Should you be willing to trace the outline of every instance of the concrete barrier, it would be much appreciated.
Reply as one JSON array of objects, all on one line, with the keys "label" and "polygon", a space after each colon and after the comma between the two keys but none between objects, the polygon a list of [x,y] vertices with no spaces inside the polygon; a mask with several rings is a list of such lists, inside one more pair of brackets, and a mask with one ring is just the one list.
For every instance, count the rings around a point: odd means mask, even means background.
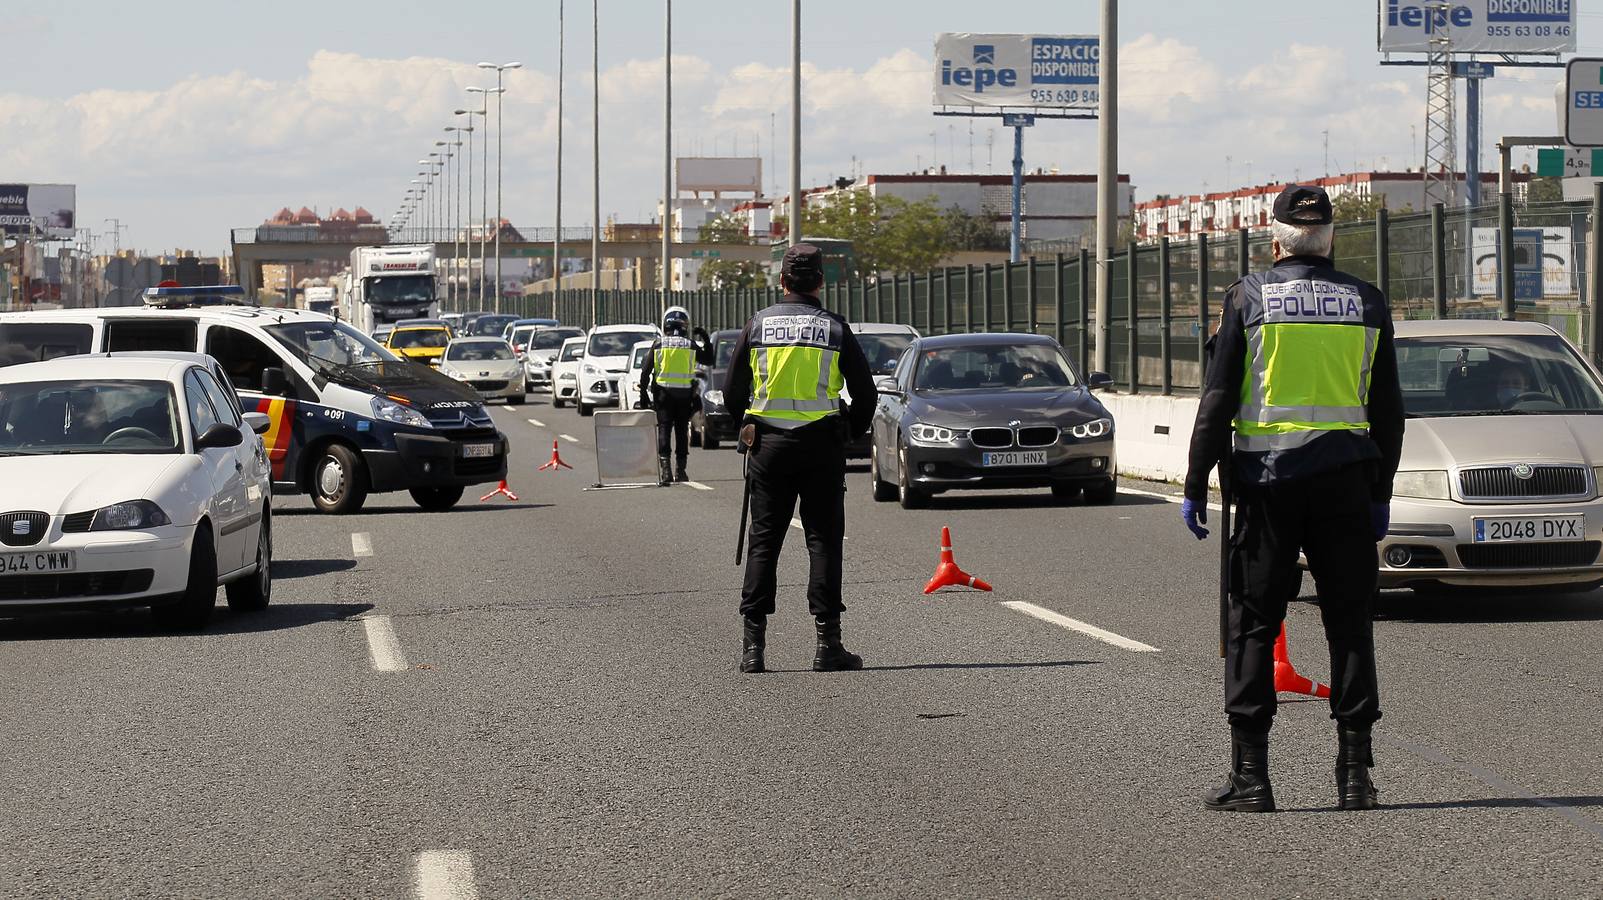
[{"label": "concrete barrier", "polygon": [[1115,439],[1118,467],[1121,475],[1160,481],[1183,482],[1187,470],[1189,445],[1199,402],[1199,398],[1139,394],[1135,395],[1104,392],[1097,395],[1115,419]]}]

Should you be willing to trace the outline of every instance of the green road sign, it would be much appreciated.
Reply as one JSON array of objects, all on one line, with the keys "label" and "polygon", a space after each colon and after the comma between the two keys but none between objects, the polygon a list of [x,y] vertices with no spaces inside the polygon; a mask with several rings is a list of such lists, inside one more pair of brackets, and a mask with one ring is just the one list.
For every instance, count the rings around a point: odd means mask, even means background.
[{"label": "green road sign", "polygon": [[1603,176],[1603,148],[1544,148],[1538,150],[1538,165],[1536,174],[1543,177],[1592,177]]}]

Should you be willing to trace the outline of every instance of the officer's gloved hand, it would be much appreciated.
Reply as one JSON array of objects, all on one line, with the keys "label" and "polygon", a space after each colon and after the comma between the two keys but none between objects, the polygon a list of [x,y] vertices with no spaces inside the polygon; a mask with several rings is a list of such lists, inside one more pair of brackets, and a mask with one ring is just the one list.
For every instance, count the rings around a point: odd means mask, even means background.
[{"label": "officer's gloved hand", "polygon": [[1207,523],[1207,507],[1205,502],[1198,502],[1186,497],[1181,504],[1181,514],[1185,525],[1195,536],[1199,540],[1207,539],[1210,530],[1202,526]]},{"label": "officer's gloved hand", "polygon": [[691,336],[700,343],[705,344],[710,341],[710,334],[703,328],[698,326],[692,329]]},{"label": "officer's gloved hand", "polygon": [[1374,540],[1378,542],[1385,538],[1389,530],[1390,516],[1390,508],[1389,503],[1371,502],[1371,521]]}]

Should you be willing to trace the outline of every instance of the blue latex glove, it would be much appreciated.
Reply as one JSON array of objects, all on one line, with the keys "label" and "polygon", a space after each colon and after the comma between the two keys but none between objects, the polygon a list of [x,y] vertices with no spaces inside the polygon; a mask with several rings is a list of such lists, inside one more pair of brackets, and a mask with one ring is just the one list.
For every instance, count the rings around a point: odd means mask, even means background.
[{"label": "blue latex glove", "polygon": [[1373,535],[1376,542],[1382,541],[1388,533],[1390,520],[1390,508],[1389,503],[1375,503],[1371,502],[1371,519]]},{"label": "blue latex glove", "polygon": [[1200,540],[1207,539],[1210,530],[1202,526],[1207,523],[1207,507],[1205,502],[1199,503],[1188,498],[1183,500],[1181,507],[1181,513],[1185,526]]}]

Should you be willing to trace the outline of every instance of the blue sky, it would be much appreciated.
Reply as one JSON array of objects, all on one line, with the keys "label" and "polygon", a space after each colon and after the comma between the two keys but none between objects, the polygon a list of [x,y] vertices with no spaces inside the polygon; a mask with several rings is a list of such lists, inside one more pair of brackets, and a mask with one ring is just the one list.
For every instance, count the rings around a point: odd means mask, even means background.
[{"label": "blue sky", "polygon": [[[506,214],[517,224],[549,225],[552,208],[556,0],[473,3],[278,0],[274,3],[47,2],[9,9],[0,25],[9,56],[0,88],[0,181],[69,181],[79,185],[80,221],[92,226],[114,215],[129,225],[124,246],[222,250],[230,227],[252,225],[282,206],[364,206],[386,216],[471,85],[484,83],[478,60],[523,61],[506,97]],[[1333,170],[1417,165],[1415,126],[1423,126],[1424,71],[1377,65],[1374,6],[1365,0],[1124,0],[1121,25],[1122,163],[1141,197],[1228,187],[1254,181],[1321,174],[1327,129]],[[804,180],[814,184],[849,171],[904,172],[934,160],[959,171],[969,167],[968,122],[930,116],[931,40],[940,31],[1095,33],[1099,3],[989,4],[948,0],[805,0]],[[683,153],[769,152],[769,114],[777,112],[778,167],[785,168],[789,4],[779,0],[679,0],[675,9],[675,142]],[[603,213],[628,221],[650,218],[660,193],[662,4],[648,0],[601,0]],[[589,221],[590,2],[568,0],[565,224]],[[1553,129],[1552,70],[1502,74],[1487,87],[1485,138]],[[1033,128],[1026,143],[1026,164],[1087,173],[1095,168],[1095,124],[1069,121]],[[1603,51],[1600,13],[1581,13],[1581,53]],[[987,171],[986,122],[975,130],[975,169]],[[992,169],[1006,169],[1006,136],[997,135]]]}]

